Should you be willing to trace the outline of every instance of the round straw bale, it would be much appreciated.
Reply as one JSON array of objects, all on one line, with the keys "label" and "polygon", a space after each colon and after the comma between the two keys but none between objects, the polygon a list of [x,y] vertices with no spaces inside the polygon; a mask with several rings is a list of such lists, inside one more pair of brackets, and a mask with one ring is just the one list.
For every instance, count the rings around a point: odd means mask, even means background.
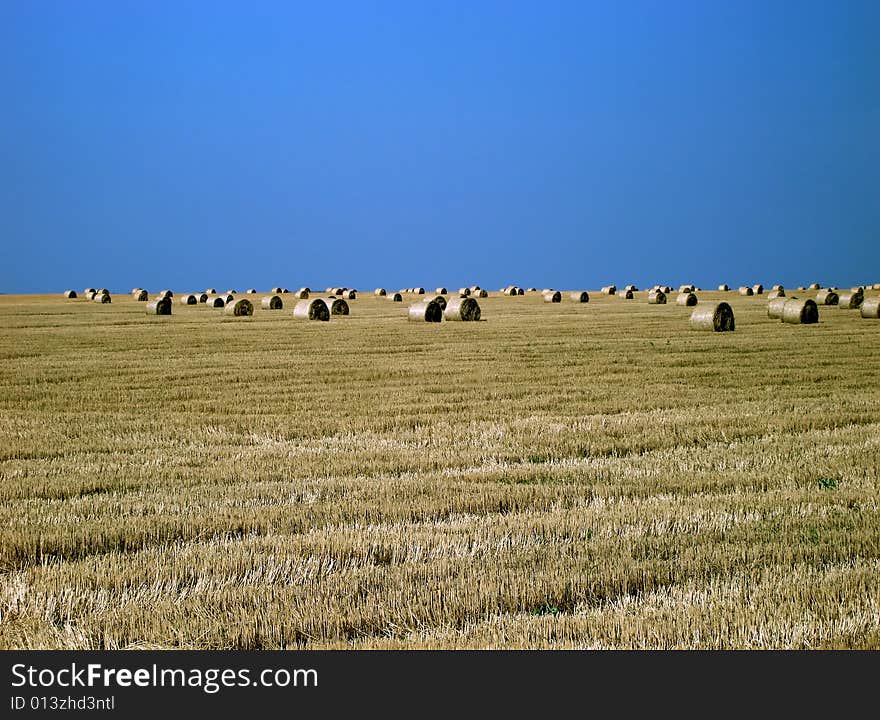
[{"label": "round straw bale", "polygon": [[690,307],[694,306],[698,304],[698,299],[696,295],[692,292],[684,292],[677,295],[676,303],[679,305]]},{"label": "round straw bale", "polygon": [[880,297],[869,297],[864,300],[860,308],[860,314],[861,318],[876,319],[880,318]]},{"label": "round straw bale", "polygon": [[524,290],[521,288],[517,288],[517,295],[520,296],[524,295]]},{"label": "round straw bale", "polygon": [[667,298],[665,294],[661,289],[658,289],[653,291],[648,294],[648,304],[666,304]]},{"label": "round straw bale", "polygon": [[206,294],[210,296],[213,295],[217,295],[217,290],[214,288],[206,288],[205,293]]},{"label": "round straw bale", "polygon": [[880,290],[880,283],[876,283],[872,285],[872,289],[875,290]]},{"label": "round straw bale", "polygon": [[134,288],[133,287],[130,293],[132,295],[133,295],[139,292],[142,288],[138,287]]},{"label": "round straw bale", "polygon": [[487,290],[481,288],[472,292],[472,296],[476,298],[487,298],[489,294]]},{"label": "round straw bale", "polygon": [[617,294],[620,299],[625,299],[629,300],[634,298],[634,294],[633,291],[624,289]]},{"label": "round straw bale", "polygon": [[302,288],[293,293],[294,297],[298,299],[305,299],[309,298],[310,294],[310,290],[306,288]]},{"label": "round straw bale", "polygon": [[84,297],[88,300],[93,300],[97,293],[95,291],[85,292]]},{"label": "round straw bale", "polygon": [[735,331],[735,325],[734,315],[731,306],[725,302],[720,302],[713,304],[705,304],[696,307],[692,313],[689,321],[691,329],[705,330],[718,332]]},{"label": "round straw bale", "polygon": [[349,315],[349,305],[343,298],[325,298],[324,301],[328,307],[331,315]]},{"label": "round straw bale", "polygon": [[333,288],[331,287],[327,287],[326,289],[325,287],[325,292],[328,293],[328,294],[333,292]]},{"label": "round straw bale", "polygon": [[570,298],[576,302],[581,303],[588,303],[590,298],[589,297],[589,293],[586,291],[576,291],[570,293]]},{"label": "round straw bale", "polygon": [[324,321],[329,321],[330,317],[330,311],[326,302],[320,298],[312,298],[298,301],[295,306],[293,312],[293,317],[297,319]]},{"label": "round straw bale", "polygon": [[224,303],[228,305],[229,304],[235,301],[235,297],[233,294],[228,293],[220,296],[224,298]]},{"label": "round straw bale", "polygon": [[617,293],[617,289],[615,285],[611,285],[605,286],[601,289],[601,294],[612,296]]},{"label": "round straw bale", "polygon": [[527,289],[527,292],[532,293],[533,293],[537,292],[537,288],[533,287],[531,287]]},{"label": "round straw bale", "polygon": [[408,312],[408,318],[410,321],[423,322],[435,322],[439,323],[442,319],[443,311],[439,303],[432,301],[427,302],[417,302],[410,305]]},{"label": "round straw bale", "polygon": [[145,307],[146,314],[151,315],[172,315],[172,302],[171,298],[163,297],[147,303]]},{"label": "round straw bale", "polygon": [[237,294],[237,291],[233,289],[231,289],[226,291],[226,295],[233,295]]},{"label": "round straw bale", "polygon": [[174,294],[171,290],[163,290],[158,293],[157,297],[166,297],[173,298]]},{"label": "round straw bale", "polygon": [[387,291],[383,288],[376,288],[374,291],[374,295],[382,297],[387,296]]},{"label": "round straw bale", "polygon": [[811,324],[818,323],[819,319],[818,307],[813,299],[806,299],[788,298],[783,307],[781,317],[782,322],[790,324]]},{"label": "round straw bale", "polygon": [[225,314],[238,317],[245,316],[249,316],[253,315],[253,305],[249,299],[241,298],[228,303],[227,304],[224,310]]},{"label": "round straw bale", "polygon": [[332,295],[341,295],[344,291],[345,289],[341,287],[336,287],[332,289]]},{"label": "round straw bale", "polygon": [[819,290],[822,286],[818,283],[812,283],[809,287],[810,290]]},{"label": "round straw bale", "polygon": [[470,289],[472,294],[477,292],[477,291],[481,289],[481,287],[480,286],[475,284],[475,285],[470,286],[469,290]]},{"label": "round straw bale", "polygon": [[471,292],[470,288],[464,287],[459,289],[459,296],[462,297],[466,297],[470,296]]},{"label": "round straw bale", "polygon": [[722,284],[718,286],[718,291],[726,292],[729,291],[729,286],[726,284]]},{"label": "round straw bale", "polygon": [[767,294],[768,301],[777,298],[782,298],[786,297],[785,289],[780,289],[778,290],[774,290]]},{"label": "round straw bale", "polygon": [[268,296],[261,298],[261,308],[267,310],[279,310],[283,309],[283,300],[279,295],[275,294],[275,295]]},{"label": "round straw bale", "polygon": [[782,316],[782,311],[786,302],[793,298],[779,297],[769,300],[767,313],[769,318],[776,319],[780,319]]},{"label": "round straw bale", "polygon": [[101,294],[103,293],[96,293],[93,297],[93,301],[102,304],[111,303],[112,301],[111,297],[109,293]]},{"label": "round straw bale", "polygon": [[396,292],[386,296],[389,301],[396,302],[402,302],[403,297],[401,293]]},{"label": "round straw bale", "polygon": [[93,293],[97,292],[97,288],[85,288],[82,294],[85,296],[89,294],[89,293]]},{"label": "round straw bale", "polygon": [[312,292],[310,288],[308,286],[304,286],[300,288],[299,288],[297,292],[300,293],[306,293],[305,297],[309,297],[307,296]]},{"label": "round straw bale", "polygon": [[[776,284],[771,287],[772,292],[773,291],[784,291],[784,286],[780,284]],[[778,296],[781,297],[783,296]]]},{"label": "round straw bale", "polygon": [[422,300],[423,304],[424,303],[434,302],[440,306],[441,310],[445,310],[447,303],[446,298],[442,295],[426,295]]},{"label": "round straw bale", "polygon": [[256,294],[257,292],[258,291],[254,288],[250,288],[245,291],[246,294]]},{"label": "round straw bale", "polygon": [[839,293],[838,307],[845,309],[859,309],[864,299],[862,292],[852,291]]},{"label": "round straw bale", "polygon": [[754,292],[752,288],[747,286],[741,286],[738,290],[739,294],[745,296],[753,296]]},{"label": "round straw bale", "polygon": [[757,284],[752,286],[752,289],[755,295],[758,295],[763,294],[764,290],[763,285],[759,284]]},{"label": "round straw bale", "polygon": [[859,292],[864,293],[865,289],[865,286],[854,286],[849,289],[853,292]]},{"label": "round straw bale", "polygon": [[469,297],[449,300],[443,313],[446,320],[455,321],[479,321],[481,316],[481,309],[476,299]]},{"label": "round straw bale", "polygon": [[148,291],[141,289],[132,295],[132,297],[135,301],[144,302],[148,300]]},{"label": "round straw bale", "polygon": [[207,303],[209,296],[207,293],[202,293],[198,295],[198,302],[201,304]]},{"label": "round straw bale", "polygon": [[552,290],[545,290],[542,295],[544,303],[560,303],[562,298],[561,292]]},{"label": "round straw bale", "polygon": [[206,301],[206,305],[213,308],[223,308],[227,302],[223,296],[216,295],[214,296],[209,296],[208,300]]},{"label": "round straw bale", "polygon": [[416,287],[411,290],[416,294],[422,295],[425,294],[425,288],[421,287]]},{"label": "round straw bale", "polygon": [[637,286],[633,285],[634,284],[630,284],[625,286],[625,290],[628,290],[633,292],[637,292],[638,290]]},{"label": "round straw bale", "polygon": [[194,305],[198,304],[198,299],[196,295],[192,294],[186,294],[188,295],[183,295],[179,297],[180,302],[184,305]]},{"label": "round straw bale", "polygon": [[352,300],[357,299],[357,294],[356,290],[352,289],[343,292],[343,297],[347,300]]},{"label": "round straw bale", "polygon": [[439,287],[435,288],[435,293],[438,295],[446,295],[448,292],[446,287]]},{"label": "round straw bale", "polygon": [[837,305],[839,301],[839,297],[838,293],[831,289],[821,289],[817,294],[816,299],[817,304],[822,305]]},{"label": "round straw bale", "polygon": [[679,288],[679,293],[691,293],[695,291],[695,289],[694,285],[681,285]]},{"label": "round straw bale", "polygon": [[77,298],[77,293],[73,290],[66,290],[64,293],[64,297],[68,299],[73,299]]}]

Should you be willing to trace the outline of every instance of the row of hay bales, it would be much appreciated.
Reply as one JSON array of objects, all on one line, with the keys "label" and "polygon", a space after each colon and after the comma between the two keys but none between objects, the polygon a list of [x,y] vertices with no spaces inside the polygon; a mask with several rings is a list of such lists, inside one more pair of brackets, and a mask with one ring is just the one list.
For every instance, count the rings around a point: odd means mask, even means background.
[{"label": "row of hay bales", "polygon": [[408,320],[415,322],[440,322],[444,319],[448,321],[479,321],[481,317],[481,309],[476,299],[472,297],[459,297],[447,301],[443,295],[436,295],[411,304],[408,310]]}]

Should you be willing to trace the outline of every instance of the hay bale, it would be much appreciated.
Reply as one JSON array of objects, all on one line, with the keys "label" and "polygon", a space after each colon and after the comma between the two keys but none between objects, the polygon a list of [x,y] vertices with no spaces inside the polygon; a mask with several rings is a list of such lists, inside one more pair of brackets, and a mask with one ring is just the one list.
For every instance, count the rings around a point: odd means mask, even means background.
[{"label": "hay bale", "polygon": [[763,285],[759,284],[757,284],[752,286],[753,294],[758,295],[763,294],[764,290]]},{"label": "hay bale", "polygon": [[561,292],[557,291],[549,290],[545,290],[542,295],[544,303],[560,303],[562,298]]},{"label": "hay bale", "polygon": [[82,293],[85,297],[91,293],[93,294],[97,292],[97,288],[85,288]]},{"label": "hay bale", "polygon": [[695,293],[691,292],[684,292],[677,295],[676,303],[683,306],[690,307],[694,306],[698,304],[698,299]]},{"label": "hay bale", "polygon": [[163,290],[158,293],[157,297],[164,297],[173,298],[174,294],[172,291],[165,289],[167,290]]},{"label": "hay bale", "polygon": [[203,304],[207,303],[209,296],[207,293],[200,293],[198,297],[198,303]]},{"label": "hay bale", "polygon": [[524,290],[521,288],[517,288],[517,295],[519,296],[523,296],[524,294]]},{"label": "hay bale", "polygon": [[328,307],[331,315],[349,315],[349,305],[343,298],[325,298],[324,301]]},{"label": "hay bale", "polygon": [[821,287],[819,283],[812,283],[809,287],[810,290],[820,290]]},{"label": "hay bale", "polygon": [[786,302],[794,298],[780,297],[772,299],[768,302],[768,308],[767,310],[768,318],[775,319],[780,319],[782,316],[782,311]]},{"label": "hay bale", "polygon": [[64,293],[64,297],[68,299],[76,299],[77,297],[77,293],[73,290],[66,290]]},{"label": "hay bale", "polygon": [[330,317],[330,311],[325,301],[320,298],[312,298],[298,301],[295,306],[293,312],[293,317],[297,319],[323,321],[329,321]]},{"label": "hay bale", "polygon": [[487,290],[480,288],[472,292],[472,297],[479,298],[487,298],[489,295]]},{"label": "hay bale", "polygon": [[93,301],[97,303],[104,304],[111,303],[111,297],[109,293],[102,293],[98,292],[100,293],[95,293],[93,297]]},{"label": "hay bale", "polygon": [[89,301],[93,300],[97,293],[95,291],[91,291],[84,294],[85,299],[89,300]]},{"label": "hay bale", "polygon": [[227,290],[225,294],[228,295],[233,295],[237,294],[237,291],[233,289],[229,290]]},{"label": "hay bale", "polygon": [[132,294],[132,299],[139,302],[144,302],[149,299],[148,292],[145,290],[141,289],[136,292]]},{"label": "hay bale", "polygon": [[441,322],[443,311],[439,303],[432,301],[427,302],[417,302],[410,305],[408,313],[408,320],[416,322]]},{"label": "hay bale", "polygon": [[268,296],[261,298],[261,308],[267,310],[279,310],[283,309],[283,300],[279,295],[275,294],[275,295]]},{"label": "hay bale", "polygon": [[634,294],[633,291],[624,289],[617,294],[620,299],[630,300],[634,298]]},{"label": "hay bale", "polygon": [[[784,288],[785,287],[780,284],[776,284],[771,287],[771,291],[775,291],[776,292],[783,291],[784,293]],[[781,296],[778,297],[782,297],[782,294]]]},{"label": "hay bale", "polygon": [[254,309],[253,305],[250,300],[244,298],[240,298],[227,303],[224,309],[224,314],[237,317],[252,316]]},{"label": "hay bale", "polygon": [[146,314],[151,315],[172,315],[172,300],[168,297],[163,297],[147,303],[145,309]]},{"label": "hay bale", "polygon": [[470,288],[469,288],[464,287],[459,289],[459,297],[463,298],[466,297],[470,296],[471,292]]},{"label": "hay bale", "polygon": [[696,307],[692,313],[689,321],[691,329],[704,330],[718,332],[727,332],[735,330],[735,324],[734,315],[731,306],[725,302],[721,302],[713,304],[706,304]]},{"label": "hay bale", "polygon": [[397,292],[387,295],[387,299],[393,302],[402,302],[403,297],[401,293]]},{"label": "hay bale", "polygon": [[248,288],[245,292],[245,294],[256,294],[257,292],[258,291],[254,288]]},{"label": "hay bale", "polygon": [[730,289],[728,285],[726,284],[722,284],[718,286],[718,291],[726,292]]},{"label": "hay bale", "polygon": [[652,291],[648,295],[648,303],[656,305],[665,304],[667,303],[667,298],[665,293],[661,289],[657,289]]},{"label": "hay bale", "polygon": [[218,294],[216,289],[214,288],[206,288],[204,292],[204,293],[209,295],[210,296],[216,295]]},{"label": "hay bale", "polygon": [[303,286],[297,290],[297,293],[306,293],[305,297],[309,297],[307,296],[311,294],[311,289],[307,286]]},{"label": "hay bale", "polygon": [[425,289],[422,287],[416,287],[412,289],[412,292],[416,294],[423,295],[425,294]]},{"label": "hay bale", "polygon": [[426,295],[421,302],[426,303],[433,302],[437,303],[441,307],[441,311],[445,309],[448,303],[446,298],[442,295]]},{"label": "hay bale", "polygon": [[235,296],[232,294],[227,293],[227,294],[220,296],[224,299],[224,303],[228,305],[229,304],[235,301]]},{"label": "hay bale", "polygon": [[843,292],[839,294],[838,307],[845,309],[859,309],[862,304],[864,299],[862,291],[850,291],[848,292]]},{"label": "hay bale", "polygon": [[446,320],[453,321],[479,321],[481,316],[481,310],[477,300],[471,297],[465,297],[463,298],[453,299],[449,301],[443,313]]},{"label": "hay bale", "polygon": [[310,290],[307,288],[301,288],[294,293],[294,297],[298,299],[306,299],[310,297]]},{"label": "hay bale", "polygon": [[860,317],[868,319],[880,319],[880,297],[865,298],[860,308]]},{"label": "hay bale", "polygon": [[612,296],[616,295],[617,291],[617,287],[614,285],[608,285],[610,286],[605,286],[601,288],[601,294]]},{"label": "hay bale", "polygon": [[630,284],[626,285],[624,289],[627,290],[634,292],[637,292],[638,290],[637,286]]},{"label": "hay bale", "polygon": [[448,294],[447,288],[442,286],[440,287],[435,288],[435,293],[438,295],[444,295]]},{"label": "hay bale", "polygon": [[589,293],[586,291],[576,291],[570,293],[570,299],[576,302],[581,303],[588,303],[590,298],[589,297]]},{"label": "hay bale", "polygon": [[481,287],[480,286],[475,284],[475,285],[470,286],[470,290],[472,294],[476,293],[477,291],[481,289]]},{"label": "hay bale", "polygon": [[818,307],[813,299],[806,299],[788,298],[783,306],[781,317],[782,322],[790,324],[811,324],[818,323],[819,319]]},{"label": "hay bale", "polygon": [[214,296],[210,296],[206,302],[206,306],[214,308],[223,308],[227,302],[223,296],[216,295]]},{"label": "hay bale", "polygon": [[754,292],[752,288],[745,286],[741,286],[738,290],[739,294],[745,296],[753,296]]},{"label": "hay bale", "polygon": [[679,294],[684,293],[691,293],[695,291],[695,286],[693,285],[681,285],[679,288]]},{"label": "hay bale", "polygon": [[356,290],[352,289],[351,290],[347,290],[342,293],[343,298],[347,300],[352,300],[357,299],[357,294]]},{"label": "hay bale", "polygon": [[777,289],[779,290],[774,290],[767,294],[768,301],[774,299],[787,297],[784,289]]},{"label": "hay bale", "polygon": [[872,289],[876,291],[876,290],[880,290],[880,283],[876,283],[872,285]]},{"label": "hay bale", "polygon": [[194,305],[198,304],[198,298],[193,294],[189,294],[181,296],[179,299],[182,305]]},{"label": "hay bale", "polygon": [[381,297],[383,297],[387,296],[387,291],[383,288],[376,288],[374,291],[374,295]]},{"label": "hay bale", "polygon": [[533,287],[529,287],[526,292],[532,293],[536,293],[537,292],[537,288]]},{"label": "hay bale", "polygon": [[817,293],[816,300],[817,304],[830,306],[837,305],[839,301],[839,297],[838,293],[831,289],[826,288],[821,290]]},{"label": "hay bale", "polygon": [[330,294],[338,296],[342,294],[345,290],[346,288],[339,287],[335,287]]}]

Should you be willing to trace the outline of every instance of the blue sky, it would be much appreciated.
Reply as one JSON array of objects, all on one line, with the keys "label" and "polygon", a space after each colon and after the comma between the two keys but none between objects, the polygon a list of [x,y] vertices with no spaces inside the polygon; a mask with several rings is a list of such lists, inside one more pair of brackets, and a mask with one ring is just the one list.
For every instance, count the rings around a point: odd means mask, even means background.
[{"label": "blue sky", "polygon": [[880,280],[880,2],[683,2],[175,2],[3,0],[0,11],[0,292],[38,292],[97,285],[120,291],[135,286],[181,289],[345,285],[358,288],[479,284],[594,288],[609,283],[806,283],[847,285]]}]

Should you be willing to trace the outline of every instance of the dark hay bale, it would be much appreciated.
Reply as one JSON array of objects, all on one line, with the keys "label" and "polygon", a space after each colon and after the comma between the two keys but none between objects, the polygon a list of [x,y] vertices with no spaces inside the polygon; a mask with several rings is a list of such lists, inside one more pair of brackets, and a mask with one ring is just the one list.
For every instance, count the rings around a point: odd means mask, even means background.
[{"label": "dark hay bale", "polygon": [[425,294],[425,289],[422,287],[416,287],[412,289],[412,292],[416,294],[423,295]]},{"label": "dark hay bale", "polygon": [[159,292],[157,296],[158,298],[164,297],[173,298],[174,294],[172,291],[166,289]]},{"label": "dark hay bale", "polygon": [[237,317],[252,316],[254,310],[253,305],[250,300],[243,298],[228,302],[224,310],[224,314]]},{"label": "dark hay bale", "polygon": [[637,292],[638,290],[637,286],[636,286],[632,284],[628,284],[630,285],[626,285],[624,289],[627,290],[634,292]]},{"label": "dark hay bale", "polygon": [[752,288],[745,286],[741,286],[738,290],[739,294],[745,296],[753,296],[754,292]]},{"label": "dark hay bale", "polygon": [[758,295],[763,294],[764,290],[763,285],[759,284],[757,284],[752,286],[753,294]]},{"label": "dark hay bale", "polygon": [[381,297],[383,297],[387,296],[387,292],[386,292],[385,288],[376,288],[374,291],[374,295]]},{"label": "dark hay bale", "polygon": [[589,293],[586,291],[576,291],[570,293],[570,298],[576,302],[581,303],[588,303],[590,298],[589,297]]},{"label": "dark hay bale", "polygon": [[628,290],[624,289],[617,294],[620,299],[630,300],[634,298],[634,294],[632,290]]},{"label": "dark hay bale", "polygon": [[771,287],[771,291],[783,291],[784,293],[784,288],[785,287],[780,284],[776,284]]},{"label": "dark hay bale", "polygon": [[653,291],[648,294],[648,303],[656,305],[665,304],[667,303],[667,298],[665,293],[662,290],[658,289]]},{"label": "dark hay bale", "polygon": [[186,295],[180,296],[179,300],[180,300],[181,304],[186,305],[194,305],[198,304],[198,299],[196,295],[192,294],[188,294]]},{"label": "dark hay bale", "polygon": [[254,288],[250,288],[245,291],[245,294],[256,294],[257,292],[258,291]]},{"label": "dark hay bale", "polygon": [[838,307],[845,309],[859,309],[863,302],[864,298],[863,293],[859,291],[840,292],[839,296]]},{"label": "dark hay bale", "polygon": [[283,301],[281,297],[277,295],[266,296],[261,299],[261,308],[267,310],[283,310]]},{"label": "dark hay bale", "polygon": [[693,285],[681,285],[679,288],[679,293],[693,293],[695,290],[695,286]]},{"label": "dark hay bale", "polygon": [[811,324],[818,323],[819,319],[818,307],[813,299],[806,299],[788,298],[783,307],[781,318],[782,322],[790,324]]},{"label": "dark hay bale", "polygon": [[102,304],[107,304],[112,302],[111,297],[109,293],[95,293],[92,298],[94,302]]},{"label": "dark hay bale", "polygon": [[283,288],[279,286],[278,286],[271,288],[271,293],[274,294],[282,294],[283,290]]},{"label": "dark hay bale", "polygon": [[408,320],[418,322],[441,322],[443,311],[439,303],[432,301],[427,302],[417,302],[410,305],[408,313]]},{"label": "dark hay bale", "polygon": [[839,301],[839,297],[838,293],[831,289],[822,289],[817,293],[816,300],[817,304],[821,305],[832,306],[837,305]]},{"label": "dark hay bale", "polygon": [[606,295],[613,296],[617,294],[617,287],[614,285],[605,286],[601,289],[601,293]]},{"label": "dark hay bale", "polygon": [[865,298],[860,308],[860,317],[868,319],[880,319],[880,297]]},{"label": "dark hay bale", "polygon": [[543,292],[542,296],[544,303],[560,303],[562,298],[561,292],[547,289]]},{"label": "dark hay bale", "polygon": [[465,297],[463,298],[453,299],[448,302],[443,313],[446,320],[453,321],[479,321],[481,316],[481,310],[477,300],[471,297]]},{"label": "dark hay bale", "polygon": [[201,304],[207,303],[209,296],[207,293],[201,293],[198,297],[198,302]]},{"label": "dark hay bale", "polygon": [[222,308],[225,306],[226,302],[225,298],[221,296],[218,295],[214,296],[210,296],[206,302],[206,305],[213,308]]},{"label": "dark hay bale", "polygon": [[677,295],[676,303],[679,305],[690,307],[697,305],[698,299],[696,295],[692,292],[684,292]]},{"label": "dark hay bale", "polygon": [[73,299],[77,298],[77,293],[73,290],[66,290],[64,293],[64,297],[68,299]]},{"label": "dark hay bale", "polygon": [[487,298],[489,294],[487,290],[480,288],[472,292],[470,296],[477,298]]},{"label": "dark hay bale", "polygon": [[172,300],[168,297],[163,297],[147,303],[145,307],[146,314],[151,315],[172,315]]},{"label": "dark hay bale", "polygon": [[142,302],[146,302],[149,298],[147,290],[140,289],[137,293],[133,293],[132,297],[135,301]]},{"label": "dark hay bale", "polygon": [[233,295],[237,294],[237,291],[233,289],[229,290],[227,290],[225,294],[228,295]]},{"label": "dark hay bale", "polygon": [[387,295],[387,299],[393,302],[402,302],[403,297],[401,293],[397,292]]},{"label": "dark hay bale", "polygon": [[349,305],[343,298],[328,298],[324,300],[328,307],[331,315],[349,315]]},{"label": "dark hay bale", "polygon": [[735,324],[734,315],[731,306],[725,302],[698,306],[692,313],[689,322],[692,329],[720,332],[727,332],[735,330]]},{"label": "dark hay bale", "polygon": [[426,295],[422,300],[423,303],[435,302],[440,306],[441,310],[445,310],[447,303],[448,305],[446,298],[442,295],[438,295],[430,296]]},{"label": "dark hay bale", "polygon": [[356,290],[352,289],[343,292],[342,296],[347,300],[352,300],[357,299],[357,294]]},{"label": "dark hay bale", "polygon": [[310,296],[310,290],[307,288],[301,288],[294,293],[294,297],[298,299],[308,299]]},{"label": "dark hay bale", "polygon": [[220,296],[224,298],[224,303],[228,305],[229,304],[235,301],[235,296],[232,294],[227,293],[227,294]]},{"label": "dark hay bale", "polygon": [[447,288],[443,287],[439,287],[435,288],[435,293],[438,295],[446,295],[447,293]]},{"label": "dark hay bale", "polygon": [[85,288],[82,293],[85,297],[91,293],[93,294],[97,292],[97,288]]},{"label": "dark hay bale", "polygon": [[320,298],[312,298],[298,301],[295,306],[293,312],[293,317],[297,319],[323,321],[329,321],[330,317],[330,311],[325,301]]},{"label": "dark hay bale", "polygon": [[206,294],[210,296],[218,294],[216,289],[214,288],[208,288],[203,292]]}]

